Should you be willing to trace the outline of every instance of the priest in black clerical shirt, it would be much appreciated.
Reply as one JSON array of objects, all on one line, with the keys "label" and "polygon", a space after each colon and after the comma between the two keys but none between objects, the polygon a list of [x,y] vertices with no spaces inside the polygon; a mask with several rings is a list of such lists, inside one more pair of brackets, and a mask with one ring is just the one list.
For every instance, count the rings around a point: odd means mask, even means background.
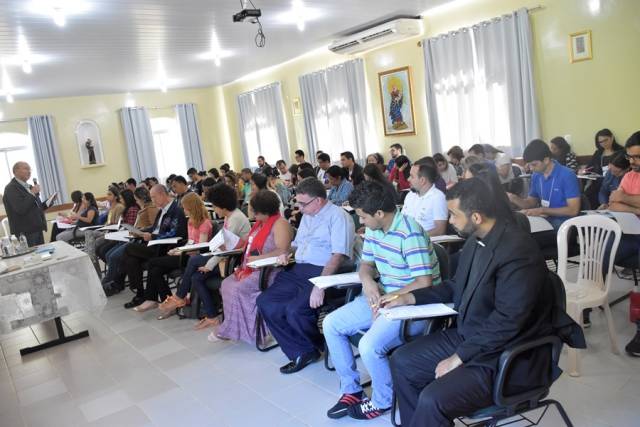
[{"label": "priest in black clerical shirt", "polygon": [[[404,426],[453,426],[453,419],[492,405],[493,382],[500,354],[508,347],[553,333],[551,314],[554,298],[552,284],[547,279],[547,268],[538,247],[530,235],[497,217],[489,188],[476,177],[457,184],[447,194],[450,222],[466,240],[454,278],[438,286],[417,290],[396,299],[382,300],[381,305],[388,307],[407,304],[448,303],[453,302],[458,313],[457,326],[422,337],[398,349],[391,357],[391,367],[395,389]],[[547,352],[533,354],[525,367],[514,372],[508,384],[516,389],[527,388],[549,383],[550,360]]]}]

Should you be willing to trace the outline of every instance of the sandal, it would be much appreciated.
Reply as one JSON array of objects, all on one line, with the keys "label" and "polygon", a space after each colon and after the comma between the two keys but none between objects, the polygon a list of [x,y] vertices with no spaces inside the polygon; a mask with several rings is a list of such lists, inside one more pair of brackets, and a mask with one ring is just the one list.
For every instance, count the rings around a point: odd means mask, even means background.
[{"label": "sandal", "polygon": [[211,327],[220,325],[220,316],[216,316],[218,317],[210,318],[206,317],[200,320],[194,327],[195,330],[199,330],[204,329]]},{"label": "sandal", "polygon": [[177,309],[186,306],[186,301],[178,297],[174,296],[168,296],[165,300],[160,307],[160,317],[163,319],[168,317],[175,313]]}]

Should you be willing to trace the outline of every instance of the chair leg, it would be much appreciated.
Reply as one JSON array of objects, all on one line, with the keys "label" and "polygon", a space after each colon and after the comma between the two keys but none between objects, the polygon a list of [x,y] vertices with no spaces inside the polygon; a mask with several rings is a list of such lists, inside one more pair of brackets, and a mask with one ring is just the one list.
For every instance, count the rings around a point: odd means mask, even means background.
[{"label": "chair leg", "polygon": [[261,352],[267,352],[279,346],[279,344],[275,343],[270,346],[265,346],[262,341],[262,337],[264,336],[266,331],[264,329],[262,323],[263,322],[262,317],[258,312],[256,318],[256,348]]},{"label": "chair leg", "polygon": [[612,350],[613,353],[619,355],[620,353],[618,340],[617,335],[615,328],[610,307],[606,302],[603,306],[607,322],[608,329]]},{"label": "chair leg", "polygon": [[566,412],[561,403],[555,400],[551,399],[547,399],[545,400],[540,402],[540,405],[554,405],[558,411],[566,426],[567,427],[573,427],[573,425]]},{"label": "chair leg", "polygon": [[[567,349],[568,361],[568,365],[569,375],[573,377],[579,377],[581,369],[581,356],[580,351],[581,350],[569,347]],[[583,317],[583,310],[581,306],[577,304],[572,304],[571,308],[568,312],[575,322],[582,327]]]},{"label": "chair leg", "polygon": [[330,371],[335,371],[335,367],[331,366],[329,350],[327,345],[325,341],[324,348],[324,363],[325,369],[329,370]]},{"label": "chair leg", "polygon": [[396,396],[395,391],[394,391],[392,395],[392,404],[390,417],[392,425],[395,427],[401,427],[401,425],[397,420],[396,418],[397,408],[398,405]]}]

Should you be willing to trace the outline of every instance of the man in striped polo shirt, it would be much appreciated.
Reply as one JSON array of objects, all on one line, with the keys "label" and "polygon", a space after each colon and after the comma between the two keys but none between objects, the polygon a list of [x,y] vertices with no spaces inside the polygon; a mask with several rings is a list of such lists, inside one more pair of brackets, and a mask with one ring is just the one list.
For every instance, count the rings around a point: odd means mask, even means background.
[{"label": "man in striped polo shirt", "polygon": [[[401,345],[400,334],[401,321],[391,321],[377,314],[379,300],[383,294],[403,294],[416,289],[439,284],[441,280],[436,256],[427,234],[414,219],[406,216],[396,209],[393,189],[376,182],[365,182],[354,190],[349,200],[366,229],[359,275],[363,285],[363,293],[353,301],[328,315],[323,322],[323,330],[332,361],[340,378],[341,398],[326,414],[331,418],[339,418],[348,415],[356,419],[370,419],[380,416],[392,406],[392,381],[387,355],[390,350]],[[349,338],[363,330],[367,331],[359,342],[359,352],[372,380],[372,395],[370,400],[363,393]],[[376,270],[380,277],[379,283],[375,281]]]}]

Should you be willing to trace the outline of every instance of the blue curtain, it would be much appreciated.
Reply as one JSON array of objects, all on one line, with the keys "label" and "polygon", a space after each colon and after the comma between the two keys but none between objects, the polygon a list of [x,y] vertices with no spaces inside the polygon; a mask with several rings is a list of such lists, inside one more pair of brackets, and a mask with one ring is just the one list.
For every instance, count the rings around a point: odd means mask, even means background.
[{"label": "blue curtain", "polygon": [[200,141],[199,131],[196,112],[196,108],[194,104],[177,104],[175,108],[180,126],[186,162],[188,168],[193,167],[200,171],[205,170],[204,163]]},{"label": "blue curtain", "polygon": [[153,135],[148,112],[143,107],[135,107],[133,108],[124,108],[120,110],[122,124],[127,147],[131,176],[139,182],[148,177],[158,177],[158,172],[157,163],[155,157]]},{"label": "blue curtain", "polygon": [[47,198],[57,191],[60,202],[65,203],[68,197],[62,165],[56,142],[53,126],[53,120],[51,116],[46,115],[44,116],[33,116],[28,118],[28,127],[33,146],[36,165],[39,175],[38,177],[41,188],[41,193],[44,197],[43,200]]}]

